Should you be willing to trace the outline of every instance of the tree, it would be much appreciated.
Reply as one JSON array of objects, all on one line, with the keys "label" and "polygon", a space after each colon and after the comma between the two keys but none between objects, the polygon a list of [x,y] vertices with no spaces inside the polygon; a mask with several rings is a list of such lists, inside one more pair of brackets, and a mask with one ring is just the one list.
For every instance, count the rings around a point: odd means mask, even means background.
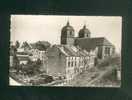
[{"label": "tree", "polygon": [[44,50],[44,51],[48,49],[49,48],[51,44],[49,42],[45,41],[39,41],[37,42],[36,43],[36,48],[39,50]]},{"label": "tree", "polygon": [[42,64],[42,62],[39,58],[38,60],[37,58],[36,65],[38,65],[38,66]]},{"label": "tree", "polygon": [[16,41],[15,46],[17,48],[19,48],[20,44],[19,41]]},{"label": "tree", "polygon": [[10,47],[10,55],[15,55],[17,51],[16,47],[12,45]]},{"label": "tree", "polygon": [[22,72],[30,76],[36,75],[40,73],[40,68],[42,64],[41,60],[39,59],[36,60],[38,61],[31,61],[29,58],[27,65],[24,66],[27,66],[22,68]]},{"label": "tree", "polygon": [[33,63],[29,58],[27,64],[30,65]]},{"label": "tree", "polygon": [[16,70],[18,73],[20,69],[19,67],[21,67],[19,65],[19,61],[16,55],[14,55],[13,58],[13,66]]}]

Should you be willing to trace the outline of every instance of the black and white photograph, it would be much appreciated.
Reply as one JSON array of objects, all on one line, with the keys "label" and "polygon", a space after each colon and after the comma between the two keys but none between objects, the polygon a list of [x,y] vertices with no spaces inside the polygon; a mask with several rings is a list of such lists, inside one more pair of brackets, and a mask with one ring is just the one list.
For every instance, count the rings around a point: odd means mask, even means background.
[{"label": "black and white photograph", "polygon": [[47,86],[58,87],[60,86],[67,87],[121,87],[121,53],[122,49],[121,45],[122,41],[122,16],[81,16],[69,15],[71,16],[65,15],[11,15],[10,18],[10,52],[9,50],[10,55],[9,60],[10,64],[9,69],[9,86]]}]

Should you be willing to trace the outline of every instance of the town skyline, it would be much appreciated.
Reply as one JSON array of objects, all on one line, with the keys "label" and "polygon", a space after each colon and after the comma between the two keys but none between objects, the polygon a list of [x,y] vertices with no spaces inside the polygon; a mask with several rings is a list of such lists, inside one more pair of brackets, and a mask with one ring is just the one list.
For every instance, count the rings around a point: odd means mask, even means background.
[{"label": "town skyline", "polygon": [[[121,83],[121,52],[116,51],[118,47],[121,48],[121,32],[122,22],[121,17],[115,17],[91,16],[58,16],[44,15],[46,16],[40,15],[11,15],[11,28],[10,57],[10,66],[9,73],[10,77],[9,81],[10,85],[15,85],[40,86],[76,86],[97,87],[95,86],[104,87],[120,87]],[[15,41],[15,44],[11,41]],[[12,83],[13,80],[16,83]]]},{"label": "town skyline", "polygon": [[11,31],[10,29],[11,35],[11,41],[15,42],[15,41],[19,40],[18,41],[22,42],[26,41],[30,43],[38,41],[47,41],[53,45],[54,44],[60,44],[60,40],[61,30],[66,24],[68,20],[69,21],[71,26],[74,28],[75,32],[75,37],[77,37],[77,35],[80,29],[85,25],[89,29],[91,33],[91,37],[105,37],[115,45],[117,52],[120,52],[121,48],[121,44],[122,24],[122,19],[120,16],[116,17],[95,16],[59,16],[41,15],[11,15]]}]

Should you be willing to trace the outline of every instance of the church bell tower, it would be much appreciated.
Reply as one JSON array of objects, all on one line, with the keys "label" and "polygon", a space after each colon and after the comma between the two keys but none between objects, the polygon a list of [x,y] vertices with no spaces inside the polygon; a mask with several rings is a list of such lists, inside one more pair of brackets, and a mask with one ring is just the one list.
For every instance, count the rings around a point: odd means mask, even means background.
[{"label": "church bell tower", "polygon": [[91,33],[88,28],[87,29],[85,24],[82,29],[80,29],[78,36],[79,34],[79,38],[90,38],[91,37]]},{"label": "church bell tower", "polygon": [[72,26],[70,26],[69,20],[66,25],[66,26],[63,27],[61,31],[61,44],[64,45],[74,45],[74,30]]}]

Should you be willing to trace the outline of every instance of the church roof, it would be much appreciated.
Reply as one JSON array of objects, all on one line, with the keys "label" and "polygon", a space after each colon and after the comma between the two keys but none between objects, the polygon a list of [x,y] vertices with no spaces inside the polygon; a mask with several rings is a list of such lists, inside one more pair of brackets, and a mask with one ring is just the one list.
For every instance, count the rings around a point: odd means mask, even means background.
[{"label": "church roof", "polygon": [[64,50],[71,56],[75,56],[79,57],[84,56],[88,56],[89,54],[89,53],[81,49],[80,49],[77,47],[76,46],[64,45]]},{"label": "church roof", "polygon": [[62,33],[65,33],[68,29],[70,31],[74,31],[74,28],[70,25],[69,20],[66,25],[66,27],[65,25],[62,29]]},{"label": "church roof", "polygon": [[78,48],[78,47],[71,45],[73,46],[69,45],[55,45],[54,47],[55,47],[59,49],[59,53],[60,52],[66,56],[77,57],[84,56],[88,56],[89,54],[89,53],[83,50]]},{"label": "church roof", "polygon": [[85,27],[87,26],[85,24],[81,30],[80,28],[79,35],[80,36],[81,36],[85,34],[90,34],[91,33],[89,29]]},{"label": "church roof", "polygon": [[88,51],[93,50],[98,46],[103,46],[101,45],[108,46],[115,46],[104,37],[98,37],[96,38],[76,38],[75,43],[75,45],[79,45],[82,49],[86,49]]}]

